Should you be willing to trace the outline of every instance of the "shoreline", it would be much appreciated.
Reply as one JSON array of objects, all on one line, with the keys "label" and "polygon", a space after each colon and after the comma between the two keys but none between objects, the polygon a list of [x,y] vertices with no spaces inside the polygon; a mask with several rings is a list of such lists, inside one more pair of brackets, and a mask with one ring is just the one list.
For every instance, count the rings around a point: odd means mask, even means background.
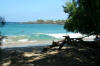
[{"label": "shoreline", "polygon": [[[11,47],[21,47],[34,46],[44,46],[51,45],[53,41],[53,39],[51,40],[38,40],[28,41],[28,38],[21,39],[17,41],[12,41],[8,42],[5,40],[8,40],[10,38],[6,39],[4,40],[6,41],[2,42],[2,48]],[[49,34],[47,35],[52,36],[60,39],[54,39],[54,41],[58,41],[63,39],[64,37],[61,36],[68,35],[72,38],[84,37],[82,36],[85,36],[79,33],[71,33],[69,34]],[[83,38],[84,41],[94,41],[92,40],[96,37],[94,36],[91,36]],[[11,38],[13,39],[17,38],[15,37],[16,38]],[[23,37],[22,35],[21,37]],[[27,40],[26,41],[26,39],[27,39]]]},{"label": "shoreline", "polygon": [[35,41],[31,41],[29,42],[14,42],[10,43],[2,44],[1,48],[7,48],[20,47],[25,47],[38,46],[47,46],[52,44],[52,41],[37,41],[33,42]]}]

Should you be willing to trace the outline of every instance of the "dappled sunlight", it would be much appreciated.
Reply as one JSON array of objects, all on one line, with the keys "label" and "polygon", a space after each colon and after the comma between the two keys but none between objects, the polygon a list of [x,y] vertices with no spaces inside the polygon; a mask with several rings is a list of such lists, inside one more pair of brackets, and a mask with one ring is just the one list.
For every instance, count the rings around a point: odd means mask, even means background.
[{"label": "dappled sunlight", "polygon": [[23,56],[25,57],[29,57],[36,56],[36,57],[41,55],[43,54],[37,54],[30,52],[24,52]]},{"label": "dappled sunlight", "polygon": [[11,61],[10,61],[3,63],[2,66],[7,66],[11,64]]},{"label": "dappled sunlight", "polygon": [[[73,65],[77,66],[77,65],[81,66],[82,64],[82,66],[86,65],[84,66],[92,65],[92,66],[94,65],[94,61],[93,54],[87,51],[90,51],[90,49],[85,49],[84,47],[84,50],[79,48],[76,49],[75,47],[70,47],[66,48],[68,47],[64,48],[66,47],[62,48],[62,50],[58,51],[57,49],[53,48],[50,50],[44,53],[40,52],[35,52],[38,50],[31,51],[34,49],[31,49],[30,53],[29,51],[25,51],[24,49],[24,53],[22,50],[14,51],[14,49],[10,50],[12,49],[8,50],[3,50],[3,54],[1,55],[5,55],[5,54],[8,56],[2,56],[2,62],[0,62],[2,65],[3,66],[10,66],[8,65],[12,66],[16,65],[14,66],[21,66],[19,65],[26,66],[34,66],[32,65],[37,66],[48,66],[46,65],[51,66],[57,66],[55,65],[63,66],[67,65],[69,66],[73,66]],[[7,60],[4,60],[5,59]]]}]

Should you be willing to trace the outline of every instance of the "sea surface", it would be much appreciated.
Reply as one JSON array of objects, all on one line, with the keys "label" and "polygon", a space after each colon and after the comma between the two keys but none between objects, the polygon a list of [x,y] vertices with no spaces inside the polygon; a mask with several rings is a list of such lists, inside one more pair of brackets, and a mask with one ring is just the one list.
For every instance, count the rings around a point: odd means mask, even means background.
[{"label": "sea surface", "polygon": [[10,22],[6,23],[4,27],[0,28],[1,34],[8,37],[4,38],[2,42],[4,43],[2,44],[14,44],[12,43],[17,44],[23,44],[21,43],[25,44],[25,43],[29,44],[33,44],[36,43],[34,44],[38,43],[36,44],[42,43],[46,43],[47,41],[47,44],[51,44],[49,43],[52,42],[54,40],[55,41],[56,40],[60,40],[64,38],[62,36],[66,35],[70,35],[71,37],[75,36],[73,37],[77,36],[81,36],[81,34],[77,33],[76,35],[71,32],[69,32],[64,29],[64,25],[54,24],[25,24],[13,22]]}]

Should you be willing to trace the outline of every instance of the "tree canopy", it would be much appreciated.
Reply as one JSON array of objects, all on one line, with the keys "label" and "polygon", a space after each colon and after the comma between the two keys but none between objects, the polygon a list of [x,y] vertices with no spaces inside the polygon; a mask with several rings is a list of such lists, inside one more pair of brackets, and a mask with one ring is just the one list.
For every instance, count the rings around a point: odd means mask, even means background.
[{"label": "tree canopy", "polygon": [[64,10],[64,12],[69,14],[68,19],[67,19],[65,24],[64,27],[66,30],[74,32],[79,32],[83,34],[96,34],[100,33],[100,3],[99,5],[100,1],[100,0],[74,0],[70,2],[66,2],[65,6],[63,6]]}]

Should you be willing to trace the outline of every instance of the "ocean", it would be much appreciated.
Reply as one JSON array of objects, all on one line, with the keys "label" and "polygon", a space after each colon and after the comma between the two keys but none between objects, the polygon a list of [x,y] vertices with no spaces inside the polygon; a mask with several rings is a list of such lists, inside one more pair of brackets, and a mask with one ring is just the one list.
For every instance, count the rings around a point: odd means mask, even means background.
[{"label": "ocean", "polygon": [[83,36],[81,34],[77,33],[77,35],[76,35],[71,32],[67,32],[69,31],[64,30],[64,25],[54,24],[26,24],[11,22],[7,23],[6,23],[4,27],[0,28],[1,34],[5,36],[7,36],[7,37],[3,39],[2,43],[8,46],[9,45],[15,44],[20,46],[20,44],[25,44],[23,45],[27,44],[25,45],[29,44],[27,45],[31,44],[29,45],[38,44],[46,44],[44,45],[48,44],[51,44],[53,40],[55,41],[63,39],[62,35],[63,36],[66,35],[70,35],[70,37]]}]

